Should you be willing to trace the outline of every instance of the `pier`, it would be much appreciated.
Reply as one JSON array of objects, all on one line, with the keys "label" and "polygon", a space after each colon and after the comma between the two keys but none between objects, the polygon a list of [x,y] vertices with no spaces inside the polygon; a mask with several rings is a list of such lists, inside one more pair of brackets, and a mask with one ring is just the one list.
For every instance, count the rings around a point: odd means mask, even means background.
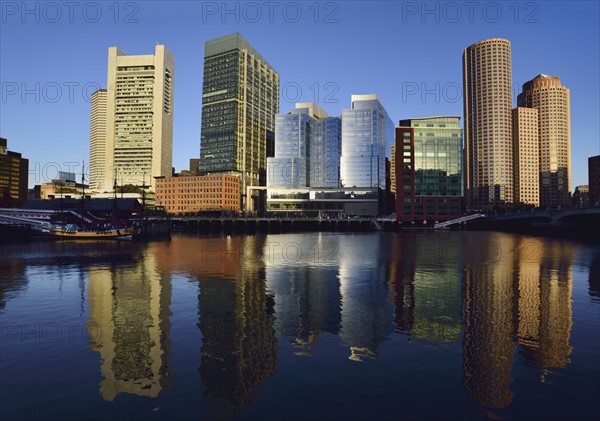
[{"label": "pier", "polygon": [[399,230],[400,225],[395,219],[385,218],[305,218],[219,218],[187,217],[173,217],[171,220],[175,228],[183,231],[196,232],[208,234],[242,234],[308,232],[326,231],[337,232],[373,232],[378,231],[393,232]]}]

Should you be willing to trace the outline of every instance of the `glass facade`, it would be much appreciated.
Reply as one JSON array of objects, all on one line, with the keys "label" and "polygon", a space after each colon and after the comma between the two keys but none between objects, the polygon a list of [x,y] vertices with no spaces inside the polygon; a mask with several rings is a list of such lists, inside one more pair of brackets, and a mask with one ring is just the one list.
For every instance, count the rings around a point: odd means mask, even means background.
[{"label": "glass facade", "polygon": [[408,126],[414,128],[414,147],[415,195],[420,196],[463,196],[462,169],[462,130],[459,126],[460,117],[440,117],[434,118],[407,120]]},{"label": "glass facade", "polygon": [[205,44],[204,72],[202,106],[201,147],[200,174],[206,174],[216,172],[234,172],[242,174],[242,195],[247,185],[257,186],[265,176],[268,152],[268,140],[275,129],[275,117],[279,109],[279,75],[238,32],[209,41]]},{"label": "glass facade", "polygon": [[400,127],[396,128],[396,144],[395,153],[397,177],[396,196],[397,219],[406,222],[418,220],[438,221],[452,219],[458,217],[462,208],[464,192],[462,143],[462,130],[459,126],[460,117],[449,116],[404,120],[400,121]]},{"label": "glass facade", "polygon": [[352,109],[342,111],[342,141],[340,169],[341,186],[346,188],[359,187],[373,187],[386,189],[386,168],[385,157],[387,145],[391,145],[394,135],[394,126],[386,111],[376,95],[352,95]]},{"label": "glass facade", "polygon": [[337,117],[328,117],[323,119],[311,121],[310,128],[310,178],[309,182],[311,187],[326,188],[335,188],[339,187],[340,181],[340,164],[341,142],[341,118]]},{"label": "glass facade", "polygon": [[307,170],[306,159],[299,157],[289,157],[281,158],[275,157],[267,159],[267,187],[307,187],[307,177],[306,179]]},{"label": "glass facade", "polygon": [[306,104],[298,104],[296,108],[288,114],[276,116],[275,133],[275,157],[267,158],[267,187],[304,187],[335,188],[339,186],[339,169],[341,134],[341,121],[339,117],[329,117],[321,110],[315,111],[316,106],[312,104],[308,107],[300,106]]},{"label": "glass facade", "polygon": [[307,174],[308,170],[307,163],[307,151],[309,147],[309,124],[311,117],[302,110],[295,109],[291,113],[282,115],[277,115],[275,121],[275,157],[271,157],[267,158],[267,186],[288,187],[306,187],[308,181]]},{"label": "glass facade", "polygon": [[322,216],[343,217],[351,215],[362,216],[377,216],[379,211],[380,194],[378,189],[368,188],[345,189],[339,188],[334,189],[318,188],[293,188],[289,189],[283,188],[268,189],[267,196],[267,211],[274,215],[283,213],[287,214],[294,213],[309,216]]}]

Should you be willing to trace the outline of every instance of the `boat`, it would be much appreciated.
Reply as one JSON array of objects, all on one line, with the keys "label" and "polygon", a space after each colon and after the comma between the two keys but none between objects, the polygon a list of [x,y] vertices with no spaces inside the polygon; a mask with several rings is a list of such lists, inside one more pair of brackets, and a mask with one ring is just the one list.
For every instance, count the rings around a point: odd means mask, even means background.
[{"label": "boat", "polygon": [[64,239],[94,239],[99,240],[110,239],[125,240],[132,239],[135,232],[135,228],[116,228],[112,227],[93,230],[82,229],[76,225],[72,224],[67,224],[59,226],[52,226],[47,232],[49,236]]},{"label": "boat", "polygon": [[[81,183],[84,185],[81,200],[81,209],[79,216],[81,220],[81,224],[65,223],[61,223],[52,225],[47,229],[47,233],[50,237],[62,239],[92,240],[119,239],[132,239],[137,230],[133,227],[118,228],[114,225],[106,222],[102,225],[98,225],[95,227],[90,227],[91,220],[87,219],[84,209],[85,197],[85,167],[83,163]],[[115,209],[113,212],[113,218],[116,213],[116,176],[114,185],[115,193]],[[61,209],[61,222],[62,220],[62,207]]]}]

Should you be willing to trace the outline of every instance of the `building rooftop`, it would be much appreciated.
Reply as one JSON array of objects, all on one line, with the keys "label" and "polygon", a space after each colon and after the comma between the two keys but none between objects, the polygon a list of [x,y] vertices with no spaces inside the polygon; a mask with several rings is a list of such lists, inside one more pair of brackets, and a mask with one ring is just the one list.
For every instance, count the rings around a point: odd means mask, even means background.
[{"label": "building rooftop", "polygon": [[259,58],[272,68],[272,67],[264,58],[238,31],[221,37],[206,41],[205,44],[205,51],[204,56],[207,57],[238,49],[239,50],[247,50],[251,53]]}]

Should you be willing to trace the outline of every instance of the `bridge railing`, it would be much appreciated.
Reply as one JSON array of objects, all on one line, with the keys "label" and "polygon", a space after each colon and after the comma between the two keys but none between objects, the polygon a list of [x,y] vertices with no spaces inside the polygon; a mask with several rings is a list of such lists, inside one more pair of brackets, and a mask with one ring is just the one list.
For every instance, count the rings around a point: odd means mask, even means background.
[{"label": "bridge railing", "polygon": [[459,218],[434,224],[434,228],[439,229],[447,228],[448,227],[457,224],[487,216],[484,214],[472,214],[470,215],[464,216]]}]

